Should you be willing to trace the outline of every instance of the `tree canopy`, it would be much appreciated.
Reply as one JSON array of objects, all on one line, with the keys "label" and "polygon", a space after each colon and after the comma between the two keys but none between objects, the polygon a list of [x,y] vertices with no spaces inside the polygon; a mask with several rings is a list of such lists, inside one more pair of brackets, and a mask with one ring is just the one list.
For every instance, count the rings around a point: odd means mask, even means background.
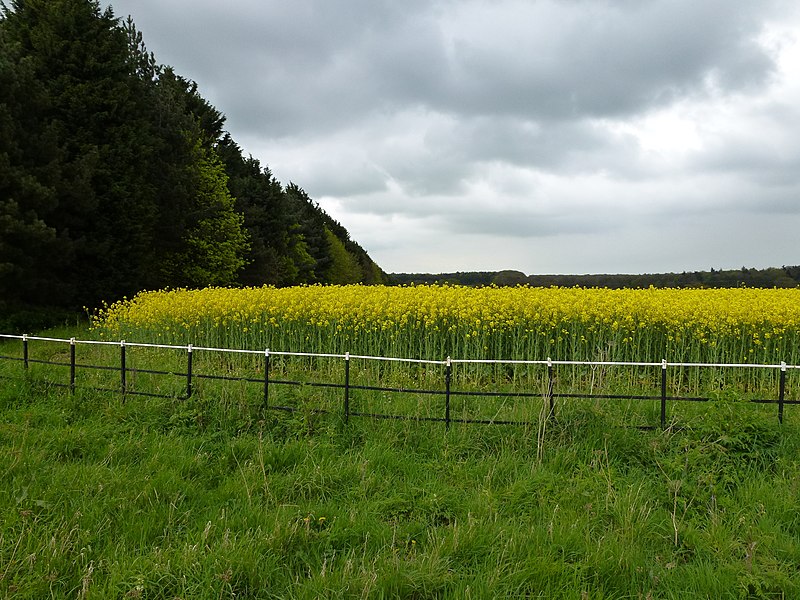
[{"label": "tree canopy", "polygon": [[132,20],[117,19],[110,7],[103,10],[97,0],[16,0],[0,4],[0,313],[32,307],[90,307],[147,289],[182,286],[324,283],[338,281],[379,282],[386,276],[339,223],[333,220],[295,183],[284,187],[259,160],[246,156],[225,129],[225,115],[202,97],[197,85],[157,62]]}]

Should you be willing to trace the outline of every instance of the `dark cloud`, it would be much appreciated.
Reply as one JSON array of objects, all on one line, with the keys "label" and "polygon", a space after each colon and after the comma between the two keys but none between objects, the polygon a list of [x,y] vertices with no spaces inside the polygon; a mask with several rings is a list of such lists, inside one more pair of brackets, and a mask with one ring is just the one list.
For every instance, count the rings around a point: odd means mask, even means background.
[{"label": "dark cloud", "polygon": [[[157,59],[198,82],[202,94],[227,115],[228,128],[244,148],[270,167],[281,182],[295,181],[334,213],[361,244],[378,249],[377,261],[390,270],[421,270],[443,239],[463,250],[463,264],[439,264],[447,270],[487,268],[470,262],[469,249],[479,240],[505,248],[507,259],[494,266],[534,271],[542,265],[510,264],[514,255],[544,256],[565,271],[628,270],[624,265],[652,264],[643,270],[656,271],[660,255],[686,266],[695,248],[700,267],[726,264],[699,232],[729,229],[725,237],[710,235],[737,262],[750,263],[743,254],[784,265],[800,259],[786,256],[784,242],[763,237],[761,246],[727,243],[746,222],[766,223],[768,214],[784,214],[782,226],[799,225],[800,145],[792,135],[800,125],[800,95],[793,69],[800,68],[798,8],[787,0],[732,3],[726,0],[437,0],[330,2],[326,0],[238,0],[232,4],[206,0],[112,0],[117,16],[131,14]],[[552,245],[595,243],[596,253],[536,250],[543,239]],[[652,243],[654,251],[629,253],[638,242]],[[682,238],[679,252],[672,238]]]},{"label": "dark cloud", "polygon": [[666,0],[635,3],[516,2],[490,3],[331,3],[326,1],[207,3],[185,0],[127,0],[114,3],[118,14],[131,11],[146,35],[158,39],[159,59],[209,80],[218,103],[241,125],[251,124],[268,136],[345,126],[369,113],[415,105],[450,115],[511,115],[528,120],[618,116],[639,112],[689,93],[703,93],[709,85],[729,90],[761,86],[772,70],[770,57],[755,42],[770,2],[743,4],[733,11],[725,0]]},{"label": "dark cloud", "polygon": [[457,110],[494,114],[501,112],[535,118],[618,117],[666,104],[688,93],[703,93],[710,83],[732,90],[760,85],[770,73],[771,61],[754,40],[763,25],[764,5],[746,5],[730,11],[730,5],[722,0],[705,2],[671,1],[618,5],[606,2],[588,3],[519,3],[509,11],[495,10],[495,4],[486,4],[465,21],[473,27],[455,33],[450,105]]},{"label": "dark cloud", "polygon": [[497,239],[518,238],[545,238],[577,234],[590,234],[613,231],[618,228],[618,223],[612,218],[601,220],[582,214],[533,214],[517,207],[510,210],[499,212],[467,212],[456,213],[444,220],[446,230],[460,234],[473,234]]}]

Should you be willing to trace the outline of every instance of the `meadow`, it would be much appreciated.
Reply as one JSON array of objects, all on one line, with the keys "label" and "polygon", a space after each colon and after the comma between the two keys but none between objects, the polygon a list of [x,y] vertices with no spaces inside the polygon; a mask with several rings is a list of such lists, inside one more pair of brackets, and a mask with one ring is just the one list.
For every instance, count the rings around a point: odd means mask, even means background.
[{"label": "meadow", "polygon": [[[404,420],[343,419],[341,411],[318,412],[316,407],[339,406],[340,392],[305,386],[275,386],[273,401],[296,410],[265,410],[258,385],[213,379],[199,380],[192,396],[185,399],[180,377],[172,389],[144,371],[180,369],[185,356],[131,349],[130,365],[140,370],[135,389],[165,397],[128,396],[90,389],[119,374],[81,371],[75,393],[61,386],[65,368],[37,363],[26,372],[18,361],[0,361],[0,595],[15,598],[563,598],[575,599],[790,598],[800,595],[800,414],[790,407],[780,425],[773,406],[747,402],[752,385],[767,387],[745,367],[739,375],[670,379],[672,389],[716,391],[706,403],[675,403],[664,428],[638,425],[657,422],[657,406],[647,401],[562,399],[550,414],[543,396],[511,402],[528,425],[482,425]],[[494,358],[601,357],[621,360],[635,347],[660,361],[679,334],[683,359],[713,356],[723,362],[796,361],[796,296],[774,290],[733,290],[727,295],[637,289],[629,298],[603,290],[487,290],[457,294],[453,288],[347,288],[174,291],[147,293],[99,312],[92,328],[52,332],[54,336],[170,342],[303,351],[343,351],[439,358],[480,350]],[[475,390],[488,382],[511,389],[542,389],[543,369],[526,365],[507,369],[464,370],[456,384]],[[588,368],[567,371],[558,384],[615,391],[656,386],[657,379],[635,369],[621,378]],[[275,377],[340,376],[340,364],[302,358],[275,362]],[[374,371],[354,366],[354,381],[370,381],[378,375],[409,386],[439,380],[441,372]],[[212,353],[198,359],[197,370],[220,375],[258,370],[247,355],[225,360]],[[426,398],[360,391],[353,402],[393,403],[413,415],[428,405]],[[118,346],[78,347],[81,363],[119,359]],[[39,343],[30,350],[37,358],[64,358],[64,347]],[[0,342],[0,355],[18,355],[19,341]]]},{"label": "meadow", "polygon": [[446,431],[441,423],[349,420],[333,415],[265,411],[236,394],[194,394],[191,399],[130,398],[125,402],[109,393],[62,389],[14,379],[0,381],[0,596],[12,598],[611,598],[791,598],[800,593],[800,485],[798,419],[790,412],[782,427],[758,405],[721,400],[672,418],[666,429],[643,430],[622,426],[618,404],[568,403],[530,427],[455,425]]}]

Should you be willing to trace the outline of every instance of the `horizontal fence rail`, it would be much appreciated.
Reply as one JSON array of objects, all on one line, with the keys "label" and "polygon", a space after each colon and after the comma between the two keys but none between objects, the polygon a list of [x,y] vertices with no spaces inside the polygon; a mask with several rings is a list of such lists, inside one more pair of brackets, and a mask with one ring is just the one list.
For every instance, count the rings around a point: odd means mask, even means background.
[{"label": "horizontal fence rail", "polygon": [[[263,410],[296,411],[297,407],[279,405],[270,403],[270,387],[275,385],[343,389],[341,413],[345,421],[353,417],[444,422],[447,429],[453,423],[502,424],[533,424],[528,421],[492,419],[458,418],[451,414],[451,400],[455,397],[470,397],[539,398],[544,400],[551,416],[554,412],[556,399],[582,398],[587,399],[649,400],[660,402],[660,427],[666,427],[667,401],[705,402],[712,399],[707,396],[668,395],[668,371],[679,369],[744,369],[773,370],[779,373],[776,394],[774,398],[751,398],[749,403],[776,404],[778,421],[783,424],[785,406],[800,404],[800,400],[787,399],[786,371],[800,369],[800,365],[775,364],[671,362],[665,359],[659,362],[631,362],[541,359],[537,360],[461,359],[448,357],[438,360],[344,354],[238,349],[114,341],[83,340],[21,335],[0,334],[0,339],[22,341],[21,356],[0,355],[0,360],[21,362],[26,374],[33,363],[69,368],[69,381],[48,381],[51,385],[68,388],[75,393],[77,369],[118,372],[118,388],[87,386],[94,390],[120,393],[123,402],[130,396],[187,399],[193,396],[195,380],[238,381],[262,386]],[[556,388],[556,368],[571,366],[629,368],[651,368],[660,372],[659,394],[611,394],[575,392],[559,392]],[[453,389],[453,368],[460,365],[511,366],[540,366],[546,368],[546,388],[541,392]],[[441,386],[434,389],[351,384],[351,366],[353,360],[438,367],[442,369]],[[444,397],[443,413],[439,416],[415,416],[350,410],[353,391],[367,391]],[[339,382],[299,381],[271,377],[272,357],[289,357],[338,360],[343,362],[343,380]],[[211,354],[248,355],[262,358],[263,376],[253,377],[215,374],[198,372],[194,365],[194,354],[202,352]],[[128,364],[128,348],[170,350],[186,355],[181,371],[134,368]],[[170,394],[140,391],[133,388],[128,375],[144,374],[177,379],[182,382],[182,392]],[[119,359],[116,364],[97,365],[77,362],[76,348],[80,345],[118,347]],[[68,345],[68,359],[48,360],[31,358],[31,342],[46,342]],[[321,409],[314,412],[325,413],[330,411]]]}]

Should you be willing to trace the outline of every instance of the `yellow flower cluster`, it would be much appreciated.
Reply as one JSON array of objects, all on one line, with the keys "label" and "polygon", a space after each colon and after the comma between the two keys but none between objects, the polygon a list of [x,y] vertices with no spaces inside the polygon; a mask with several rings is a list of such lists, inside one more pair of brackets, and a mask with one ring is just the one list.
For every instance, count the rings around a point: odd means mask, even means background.
[{"label": "yellow flower cluster", "polygon": [[260,349],[366,354],[440,359],[448,355],[460,358],[598,360],[754,362],[797,361],[800,336],[800,289],[626,289],[570,288],[423,286],[394,287],[353,285],[349,286],[309,286],[277,289],[272,287],[234,289],[222,288],[146,292],[98,311],[93,324],[110,336],[132,340]]}]

